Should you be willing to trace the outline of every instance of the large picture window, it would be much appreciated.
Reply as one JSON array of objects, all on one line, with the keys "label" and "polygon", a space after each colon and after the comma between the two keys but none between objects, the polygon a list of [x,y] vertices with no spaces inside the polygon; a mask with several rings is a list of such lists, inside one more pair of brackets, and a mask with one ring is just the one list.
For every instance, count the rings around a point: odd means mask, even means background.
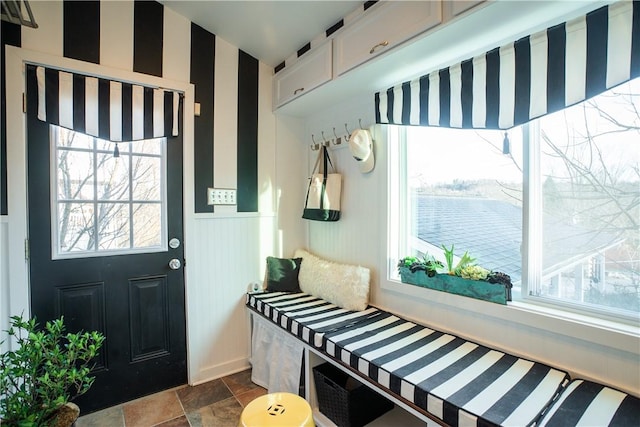
[{"label": "large picture window", "polygon": [[569,308],[636,320],[640,309],[640,92],[639,78],[589,100],[506,132],[495,130],[465,130],[429,127],[390,127],[391,188],[390,195],[391,264],[404,255],[428,253],[442,257],[442,246],[455,245],[457,257],[468,251],[480,266],[509,274],[514,284],[514,297],[553,304]]},{"label": "large picture window", "polygon": [[118,143],[119,156],[114,156],[114,143],[52,125],[51,129],[52,163],[52,210],[53,258],[66,258],[158,251],[165,250],[166,206],[165,137],[126,143]]}]

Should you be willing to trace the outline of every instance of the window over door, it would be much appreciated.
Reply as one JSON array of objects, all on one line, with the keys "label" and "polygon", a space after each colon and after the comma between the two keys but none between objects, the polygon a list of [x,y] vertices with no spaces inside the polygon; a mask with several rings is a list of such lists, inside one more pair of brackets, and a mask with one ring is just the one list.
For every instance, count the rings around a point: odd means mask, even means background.
[{"label": "window over door", "polygon": [[119,155],[114,155],[115,143],[51,125],[52,180],[52,211],[53,259],[145,252],[166,251],[166,153],[166,137],[117,144]]}]

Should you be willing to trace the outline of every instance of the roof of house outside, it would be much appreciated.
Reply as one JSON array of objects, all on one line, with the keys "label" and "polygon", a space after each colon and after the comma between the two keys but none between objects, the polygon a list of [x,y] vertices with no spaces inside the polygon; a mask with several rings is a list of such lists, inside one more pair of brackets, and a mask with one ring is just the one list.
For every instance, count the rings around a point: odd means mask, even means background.
[{"label": "roof of house outside", "polygon": [[[455,255],[459,257],[466,251],[476,259],[477,264],[491,270],[500,271],[509,274],[514,283],[521,280],[522,208],[503,201],[482,198],[418,195],[413,199],[412,207],[415,211],[417,229],[415,233],[418,238],[437,247],[455,245]],[[571,266],[611,247],[621,243],[620,239],[609,234],[595,231],[571,224],[561,223],[546,215],[543,226],[543,232],[546,237],[543,249],[543,266],[545,275],[557,272],[562,267]]]}]

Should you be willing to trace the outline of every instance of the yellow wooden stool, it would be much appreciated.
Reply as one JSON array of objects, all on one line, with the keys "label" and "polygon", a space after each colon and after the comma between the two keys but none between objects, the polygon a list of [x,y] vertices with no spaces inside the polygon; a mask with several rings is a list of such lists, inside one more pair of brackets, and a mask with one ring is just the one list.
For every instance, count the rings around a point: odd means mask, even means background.
[{"label": "yellow wooden stool", "polygon": [[285,427],[314,427],[311,407],[304,399],[297,395],[290,393],[283,392],[281,393],[273,393],[261,396],[250,402],[243,410],[240,418],[239,427],[266,427],[270,426]]}]

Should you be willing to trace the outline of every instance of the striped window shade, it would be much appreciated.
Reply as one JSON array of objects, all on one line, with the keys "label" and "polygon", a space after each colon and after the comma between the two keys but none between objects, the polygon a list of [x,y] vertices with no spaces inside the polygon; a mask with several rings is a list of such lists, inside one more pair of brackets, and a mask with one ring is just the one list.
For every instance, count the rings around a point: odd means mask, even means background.
[{"label": "striped window shade", "polygon": [[376,123],[464,128],[508,129],[583,101],[640,75],[640,2],[622,1],[600,8],[576,19],[565,22],[446,68],[434,71],[421,77],[395,86],[375,94]]},{"label": "striped window shade", "polygon": [[33,65],[27,65],[34,69],[37,78],[38,104],[37,114],[39,120],[110,141],[123,142],[178,135],[178,115],[180,99],[179,92],[79,74]]}]

